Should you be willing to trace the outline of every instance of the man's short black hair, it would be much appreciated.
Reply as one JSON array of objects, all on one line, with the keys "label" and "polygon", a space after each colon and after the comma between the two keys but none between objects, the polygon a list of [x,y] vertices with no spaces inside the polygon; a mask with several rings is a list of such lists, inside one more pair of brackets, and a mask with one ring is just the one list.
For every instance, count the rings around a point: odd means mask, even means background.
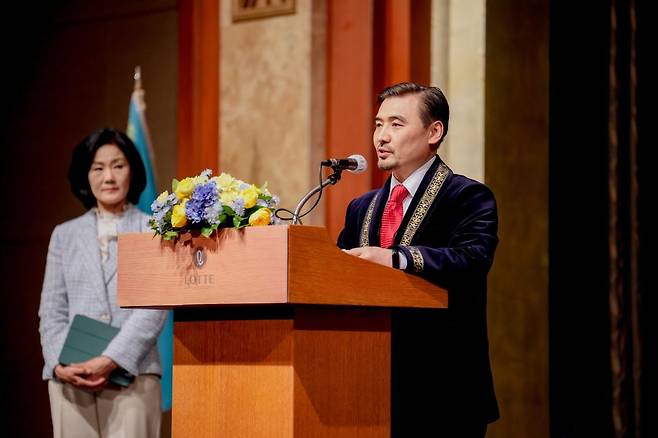
[{"label": "man's short black hair", "polygon": [[397,97],[412,94],[418,94],[421,96],[420,111],[420,116],[424,126],[427,127],[432,123],[436,121],[441,121],[443,128],[443,134],[437,145],[443,141],[448,132],[449,116],[449,104],[442,90],[437,87],[430,87],[410,82],[404,82],[385,88],[378,96],[378,101],[380,104],[386,99],[392,97]]},{"label": "man's short black hair", "polygon": [[88,175],[97,151],[101,147],[108,144],[112,144],[118,147],[124,154],[129,164],[131,173],[130,187],[127,196],[128,201],[137,205],[140,196],[146,185],[146,176],[143,162],[134,144],[125,133],[111,128],[105,128],[96,131],[87,136],[74,148],[68,172],[68,177],[72,193],[82,202],[85,208],[89,209],[97,205],[97,201],[91,190]]}]

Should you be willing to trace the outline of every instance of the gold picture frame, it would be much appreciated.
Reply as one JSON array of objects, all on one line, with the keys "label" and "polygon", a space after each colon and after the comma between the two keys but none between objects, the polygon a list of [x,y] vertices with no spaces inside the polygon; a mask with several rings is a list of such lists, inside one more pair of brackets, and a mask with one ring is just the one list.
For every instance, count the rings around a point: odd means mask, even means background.
[{"label": "gold picture frame", "polygon": [[282,15],[294,14],[296,10],[295,5],[295,0],[232,0],[232,21],[236,22]]}]

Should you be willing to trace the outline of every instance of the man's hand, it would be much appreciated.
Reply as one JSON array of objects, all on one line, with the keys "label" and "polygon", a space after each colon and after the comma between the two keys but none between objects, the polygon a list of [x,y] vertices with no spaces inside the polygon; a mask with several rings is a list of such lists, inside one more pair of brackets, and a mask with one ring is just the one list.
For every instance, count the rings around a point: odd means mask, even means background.
[{"label": "man's hand", "polygon": [[369,261],[389,267],[392,267],[392,257],[393,251],[389,249],[382,248],[369,246],[370,247],[359,247],[344,251],[347,253]]}]

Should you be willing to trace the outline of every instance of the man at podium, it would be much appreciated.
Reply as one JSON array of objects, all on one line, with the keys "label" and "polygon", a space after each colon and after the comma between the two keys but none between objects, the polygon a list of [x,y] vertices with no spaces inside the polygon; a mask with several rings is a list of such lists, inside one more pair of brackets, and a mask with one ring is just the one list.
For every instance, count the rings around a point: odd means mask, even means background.
[{"label": "man at podium", "polygon": [[436,154],[448,131],[449,105],[441,89],[412,83],[402,83],[384,89],[378,97],[380,105],[375,121],[373,140],[379,168],[392,173],[382,188],[368,192],[349,203],[344,228],[338,237],[338,246],[355,256],[423,277],[449,291],[449,309],[401,309],[394,311],[392,323],[392,436],[416,436],[411,432],[422,431],[423,435],[462,438],[485,437],[488,424],[499,417],[489,358],[486,313],[486,283],[497,243],[497,209],[493,194],[485,185],[451,171]]}]

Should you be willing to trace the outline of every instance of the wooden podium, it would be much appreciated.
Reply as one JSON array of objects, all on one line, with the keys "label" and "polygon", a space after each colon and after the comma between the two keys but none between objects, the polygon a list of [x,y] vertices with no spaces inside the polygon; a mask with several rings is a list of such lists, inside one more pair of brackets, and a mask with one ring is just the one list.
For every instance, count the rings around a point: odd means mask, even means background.
[{"label": "wooden podium", "polygon": [[390,307],[447,308],[447,292],[420,278],[345,254],[336,247],[322,227],[290,225],[225,230],[213,239],[193,238],[175,245],[145,233],[119,235],[118,280],[119,305],[123,307],[174,308],[174,356],[172,428],[174,437],[333,437],[390,437],[390,372],[391,336]]}]

